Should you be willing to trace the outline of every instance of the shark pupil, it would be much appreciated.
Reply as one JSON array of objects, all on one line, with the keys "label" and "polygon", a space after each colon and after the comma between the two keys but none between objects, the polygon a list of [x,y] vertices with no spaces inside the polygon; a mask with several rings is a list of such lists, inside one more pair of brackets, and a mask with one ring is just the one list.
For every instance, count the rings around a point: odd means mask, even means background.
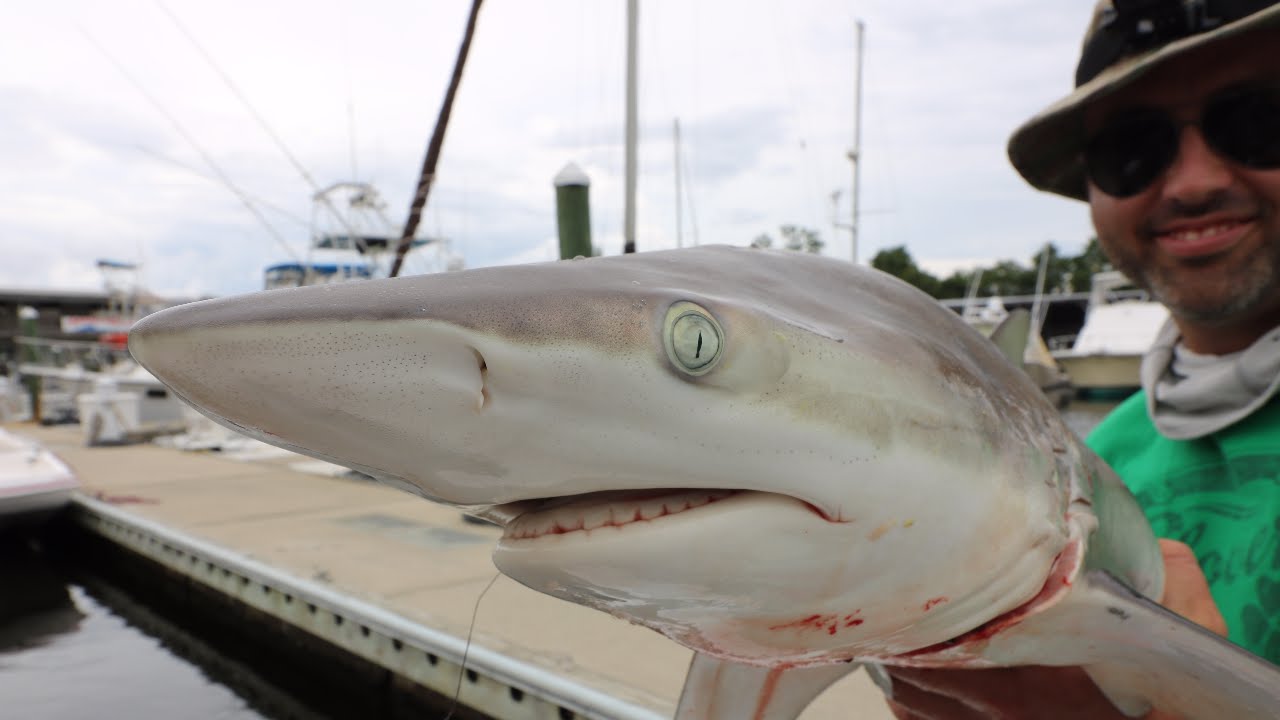
[{"label": "shark pupil", "polygon": [[709,371],[719,358],[723,342],[720,330],[714,319],[703,312],[685,310],[674,317],[669,328],[667,342],[671,360],[680,369],[686,372],[699,375]]}]

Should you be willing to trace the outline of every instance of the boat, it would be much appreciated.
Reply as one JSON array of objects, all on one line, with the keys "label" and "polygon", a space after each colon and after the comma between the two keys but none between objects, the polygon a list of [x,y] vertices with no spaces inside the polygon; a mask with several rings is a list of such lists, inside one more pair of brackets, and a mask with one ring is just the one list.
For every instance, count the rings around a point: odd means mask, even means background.
[{"label": "boat", "polygon": [[[1035,298],[1032,310],[1032,326],[1023,355],[1023,369],[1057,407],[1064,408],[1075,394],[1074,377],[1056,361],[1041,335],[1043,291],[1048,253],[1047,249],[1042,255]],[[962,320],[988,338],[1010,315],[1000,296],[992,296],[980,303],[977,296],[983,272],[979,268],[972,278],[961,313]]]},{"label": "boat", "polygon": [[89,446],[130,443],[181,432],[186,428],[186,406],[171,393],[157,378],[130,358],[114,366],[94,379],[92,389],[76,395],[76,407],[85,444]]},{"label": "boat", "polygon": [[[368,280],[388,277],[398,241],[398,232],[385,212],[385,204],[374,186],[364,182],[344,181],[335,183],[313,195],[312,227],[306,257],[294,257],[269,265],[264,272],[263,289],[267,290]],[[426,265],[422,272],[437,272],[461,269],[464,263],[461,257],[453,253],[447,239],[414,237],[409,246]]]},{"label": "boat", "polygon": [[1093,275],[1084,324],[1074,338],[1053,338],[1051,355],[1070,375],[1079,395],[1088,396],[1118,397],[1132,393],[1141,386],[1139,372],[1142,357],[1154,342],[1160,329],[1169,318],[1168,310],[1161,304],[1132,289],[1133,283],[1119,271],[1106,271]]},{"label": "boat", "polygon": [[80,422],[87,445],[133,442],[183,430],[183,405],[157,379],[134,361],[127,350],[127,330],[136,320],[173,303],[144,290],[137,280],[137,264],[99,259],[97,264],[109,299],[105,310],[91,315],[60,317],[62,335],[76,335],[93,339],[15,337],[21,356],[16,373],[37,385],[35,408],[31,412],[40,423],[48,424]]},{"label": "boat", "polygon": [[70,468],[53,453],[36,441],[0,428],[0,530],[38,523],[66,505],[80,484]]},{"label": "boat", "polygon": [[25,421],[31,419],[30,395],[16,378],[10,375],[0,375],[0,424],[14,422]]},{"label": "boat", "polygon": [[[1057,407],[1065,407],[1075,393],[1073,376],[1054,359],[1040,334],[1034,330],[1029,334],[1023,357],[1023,369]],[[1000,296],[991,296],[982,304],[967,302],[961,316],[967,324],[985,336],[989,336],[1009,315]]]}]

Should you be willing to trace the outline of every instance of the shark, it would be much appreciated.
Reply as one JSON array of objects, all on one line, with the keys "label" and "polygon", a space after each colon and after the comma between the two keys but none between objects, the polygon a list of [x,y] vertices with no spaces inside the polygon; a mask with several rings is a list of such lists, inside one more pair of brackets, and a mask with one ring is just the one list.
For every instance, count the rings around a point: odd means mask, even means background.
[{"label": "shark", "polygon": [[204,301],[163,310],[135,324],[128,344],[135,358],[184,400],[216,421],[271,444],[352,468],[430,501],[452,505],[503,526],[492,558],[501,572],[536,590],[646,626],[695,651],[675,716],[682,720],[791,719],[832,682],[861,665],[962,668],[1038,665],[1082,666],[1121,712],[1137,716],[1155,705],[1201,719],[1273,717],[1280,704],[1280,669],[1158,606],[1164,583],[1161,553],[1141,510],[1115,473],[1073,434],[1051,403],[1008,356],[1021,357],[1018,342],[992,343],[928,296],[894,277],[865,267],[803,253],[713,246],[273,291]]}]

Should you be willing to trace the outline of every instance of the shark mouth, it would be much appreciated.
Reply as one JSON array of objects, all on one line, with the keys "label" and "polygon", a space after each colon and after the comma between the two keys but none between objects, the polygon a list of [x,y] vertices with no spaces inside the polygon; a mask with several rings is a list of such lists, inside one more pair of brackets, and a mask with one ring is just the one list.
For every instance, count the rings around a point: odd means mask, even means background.
[{"label": "shark mouth", "polygon": [[775,496],[781,501],[799,503],[826,522],[843,523],[849,520],[839,515],[834,516],[813,503],[797,497],[764,491],[739,489],[704,489],[644,489],[601,491],[576,495],[521,501],[493,507],[486,514],[505,527],[504,541],[527,541],[549,536],[586,532],[602,528],[620,528],[638,523],[651,523],[667,517],[699,510],[732,497],[744,494]]},{"label": "shark mouth", "polygon": [[738,490],[706,490],[655,489],[655,490],[608,491],[522,502],[515,518],[506,525],[503,539],[507,541],[526,541],[552,535],[586,532],[605,527],[618,528],[636,523],[645,523],[704,507],[742,492]]}]

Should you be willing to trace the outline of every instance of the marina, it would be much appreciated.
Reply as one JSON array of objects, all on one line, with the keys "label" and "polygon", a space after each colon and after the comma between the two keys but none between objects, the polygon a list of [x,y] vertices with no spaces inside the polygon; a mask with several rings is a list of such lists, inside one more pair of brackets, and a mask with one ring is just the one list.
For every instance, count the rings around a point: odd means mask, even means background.
[{"label": "marina", "polygon": [[[945,33],[905,11],[817,2],[785,12],[717,2],[687,8],[635,1],[540,8],[472,0],[427,8],[396,2],[324,9],[290,3],[235,24],[197,4],[114,13],[74,0],[69,12],[34,9],[8,45],[47,62],[11,78],[18,187],[8,229],[24,246],[0,281],[0,584],[0,714],[34,718],[149,717],[566,720],[889,720],[884,668],[1085,667],[1106,710],[1178,709],[1195,718],[1266,718],[1280,703],[1277,669],[1153,605],[1169,592],[1144,507],[1082,440],[1139,383],[1139,361],[1168,314],[1111,266],[1115,239],[1082,213],[1027,194],[1002,161],[1042,188],[991,129],[1023,122],[1061,72],[980,32]],[[1047,683],[1028,693],[1016,677],[998,690],[1039,711],[1082,699]],[[1012,27],[1059,20],[980,8],[946,27]],[[898,715],[912,702],[910,675],[895,678]],[[872,44],[863,123],[864,35],[872,26]],[[60,46],[70,16],[82,36]]]},{"label": "marina", "polygon": [[[339,697],[366,699],[386,717],[444,717],[456,692],[460,701],[459,717],[523,718],[670,718],[691,653],[649,630],[535,592],[497,574],[489,559],[498,528],[465,522],[459,513],[364,480],[311,473],[312,465],[289,453],[267,453],[240,459],[146,445],[86,448],[75,426],[14,425],[62,457],[77,472],[83,487],[62,519],[112,564],[125,564],[141,584],[167,596],[201,625],[215,618],[217,631],[259,644],[310,678],[309,688],[327,688]],[[879,692],[862,673],[856,673],[828,691],[804,713],[803,718],[890,717]]]}]

